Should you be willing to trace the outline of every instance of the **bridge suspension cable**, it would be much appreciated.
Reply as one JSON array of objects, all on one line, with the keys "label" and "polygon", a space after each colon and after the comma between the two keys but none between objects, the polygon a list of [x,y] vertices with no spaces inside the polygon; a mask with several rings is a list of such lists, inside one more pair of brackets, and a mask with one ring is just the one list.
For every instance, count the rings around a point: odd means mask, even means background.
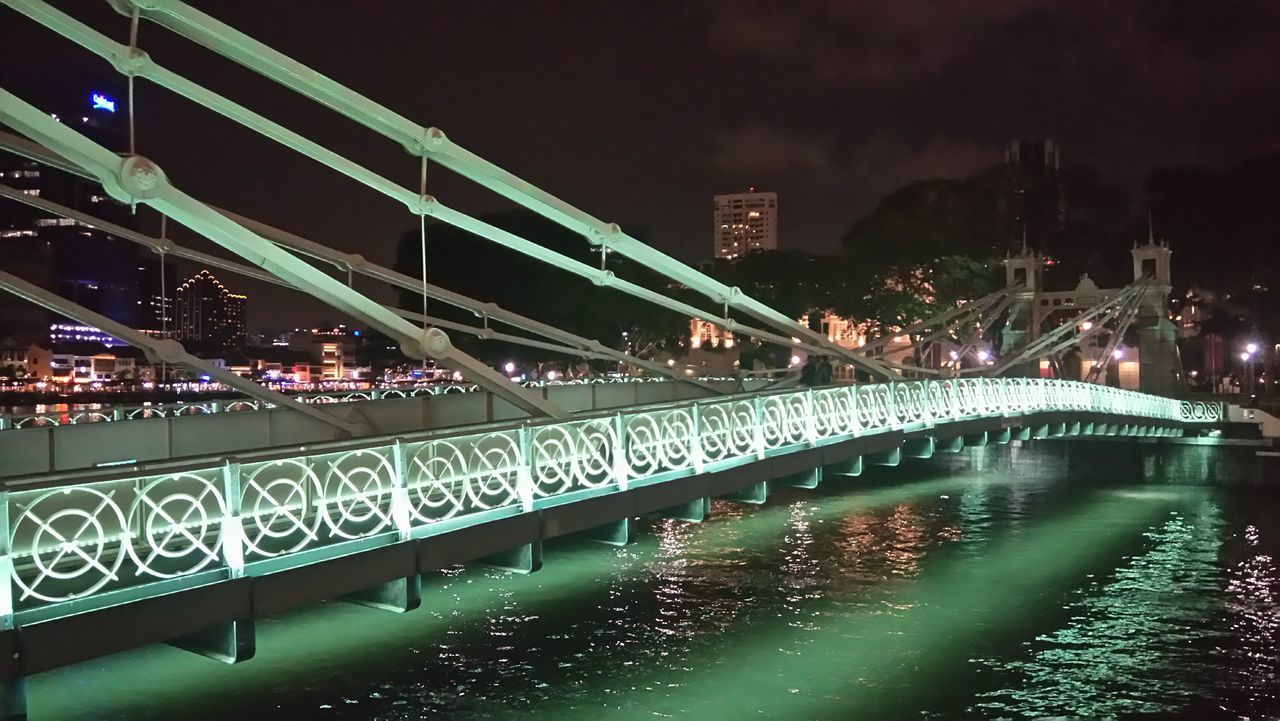
[{"label": "bridge suspension cable", "polygon": [[[209,206],[240,224],[280,245],[327,262],[349,273],[356,272],[418,294],[426,292],[428,297],[466,310],[479,317],[490,318],[555,341],[562,345],[557,345],[425,315],[431,324],[468,333],[480,338],[505,341],[579,357],[614,360],[697,386],[716,394],[723,392],[712,385],[662,364],[643,360],[586,338],[507,310],[496,304],[483,302],[432,284],[428,284],[355,255],[339,252],[315,242],[217,207]],[[157,253],[172,252],[176,255],[261,280],[289,287],[293,286],[255,268],[180,247],[166,239],[156,239],[47,200],[23,194],[19,190],[0,185],[0,195],[55,214],[70,218],[148,247]],[[70,171],[93,180],[91,174],[64,161],[50,151],[11,134],[0,132],[0,148],[9,149],[31,159]],[[405,318],[421,322],[425,316],[390,306],[383,306]]]},{"label": "bridge suspension cable", "polygon": [[[297,290],[294,286],[271,274],[256,268],[184,247],[166,238],[154,238],[42,198],[26,195],[20,190],[0,183],[0,196],[37,208],[49,213],[71,219],[143,246],[162,256],[168,254],[239,274],[249,278]],[[584,338],[569,345],[556,344],[439,318],[426,316],[429,324],[467,333],[483,339],[498,340],[577,357],[612,360],[635,364],[719,394],[720,390],[710,384],[659,364],[642,361]],[[420,322],[425,318],[422,314],[390,306],[383,306],[405,318]],[[410,279],[396,284],[411,290],[421,290],[421,285],[414,286]],[[505,311],[493,305],[494,315],[505,315]],[[483,308],[483,304],[476,302],[476,308]]]},{"label": "bridge suspension cable", "polygon": [[[591,243],[634,260],[719,303],[741,311],[781,331],[772,335],[702,311],[691,314],[725,328],[793,348],[793,336],[883,379],[897,377],[887,365],[839,346],[823,335],[751,297],[629,236],[617,225],[601,221],[450,141],[439,129],[422,126],[344,86],[214,18],[176,0],[152,6],[125,0],[111,0],[112,6],[125,15],[137,14],[342,114],[403,146],[410,154],[425,157],[585,237]],[[316,159],[351,175],[359,166],[246,109],[155,65],[140,51],[121,58],[123,47],[39,0],[3,0],[21,12],[113,62],[123,73],[143,76]],[[561,268],[566,258],[449,209],[428,196],[418,196],[410,207]],[[616,288],[683,313],[689,311],[665,297],[585,266],[567,268],[604,286]],[[400,193],[403,189],[364,170],[358,180],[385,193]]]},{"label": "bridge suspension cable", "polygon": [[91,325],[135,347],[142,349],[153,362],[162,362],[184,366],[254,398],[305,415],[334,427],[347,436],[363,435],[365,429],[319,410],[286,395],[273,391],[191,354],[177,341],[170,339],[156,339],[77,304],[4,271],[0,271],[0,288],[35,304],[84,324]]},{"label": "bridge suspension cable", "polygon": [[[983,368],[964,369],[960,372],[976,372],[982,375],[999,375],[1013,366],[1034,358],[1055,354],[1068,347],[1076,344],[1105,330],[1104,324],[1124,314],[1128,306],[1136,298],[1139,303],[1149,284],[1145,279],[1125,287],[1113,296],[1085,310],[1048,332],[1030,341],[997,364]],[[1080,330],[1087,323],[1091,324],[1087,330]]]},{"label": "bridge suspension cable", "polygon": [[121,202],[146,204],[345,313],[370,323],[400,344],[404,353],[412,358],[432,357],[461,372],[465,378],[482,386],[533,415],[545,415],[557,418],[568,417],[567,410],[517,385],[452,344],[444,332],[434,328],[424,331],[386,308],[214,210],[171,184],[157,165],[138,155],[123,159],[7,91],[0,88],[0,117],[9,125],[91,172],[111,196]]},{"label": "bridge suspension cable", "polygon": [[[790,319],[786,322],[787,336],[743,324],[730,318],[718,318],[713,314],[616,276],[607,270],[599,270],[446,206],[433,197],[413,192],[278,124],[253,111],[156,64],[142,51],[132,50],[39,0],[2,0],[7,4],[113,63],[121,72],[146,78],[349,177],[401,203],[416,214],[426,214],[545,263],[588,279],[600,286],[612,288],[674,311],[706,320],[726,330],[742,333],[782,346],[814,353],[833,353],[846,358],[852,354]],[[883,368],[875,374],[892,378],[892,373]],[[796,343],[795,334],[810,341]],[[218,23],[225,31],[236,32]],[[667,275],[660,266],[651,266]]]}]

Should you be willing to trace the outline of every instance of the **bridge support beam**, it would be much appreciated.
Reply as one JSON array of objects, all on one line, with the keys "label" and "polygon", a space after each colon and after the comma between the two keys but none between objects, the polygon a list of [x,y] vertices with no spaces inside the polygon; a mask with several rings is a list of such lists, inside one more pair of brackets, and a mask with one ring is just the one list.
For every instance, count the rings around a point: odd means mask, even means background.
[{"label": "bridge support beam", "polygon": [[1007,428],[1003,428],[998,431],[988,433],[989,441],[998,445],[1007,445],[1011,440],[1012,436],[1011,429]]},{"label": "bridge support beam", "polygon": [[659,517],[668,518],[689,522],[704,522],[710,515],[710,498],[705,497],[692,500],[686,503],[662,509],[656,513]]},{"label": "bridge support beam", "polygon": [[951,453],[957,453],[962,450],[965,444],[963,436],[954,436],[949,438],[939,439],[936,442],[936,450],[940,452]]},{"label": "bridge support beam", "polygon": [[806,489],[815,489],[820,483],[823,476],[823,467],[816,468],[785,476],[776,480],[777,483],[788,486]]},{"label": "bridge support beam", "polygon": [[1082,431],[1082,423],[1077,421],[1066,424],[1066,434],[1072,436],[1080,435]]},{"label": "bridge support beam", "polygon": [[726,500],[758,505],[766,503],[768,495],[768,481],[761,481],[747,486],[737,491],[721,496]]},{"label": "bridge support beam", "polygon": [[931,436],[909,439],[905,441],[901,450],[901,455],[909,458],[922,459],[927,459],[933,457],[936,443],[935,438]]},{"label": "bridge support beam", "polygon": [[873,453],[867,457],[869,462],[874,465],[887,466],[891,467],[900,465],[902,454],[902,447],[896,447],[889,450]]},{"label": "bridge support beam", "polygon": [[340,600],[377,609],[401,613],[413,610],[421,605],[421,576],[415,575],[397,579],[342,596]]},{"label": "bridge support beam", "polygon": [[512,549],[488,556],[478,560],[478,564],[520,574],[529,574],[540,570],[543,560],[542,545],[541,541],[534,541],[516,547]]},{"label": "bridge support beam", "polygon": [[856,477],[861,475],[863,468],[863,460],[862,456],[856,456],[845,461],[834,464],[828,465],[823,468],[823,476],[830,475],[841,477]]},{"label": "bridge support beam", "polygon": [[254,622],[251,618],[212,627],[192,634],[170,639],[167,644],[229,664],[237,663],[251,659],[256,652],[256,636]]},{"label": "bridge support beam", "polygon": [[590,540],[612,546],[624,546],[634,541],[636,528],[632,518],[623,518],[616,521],[591,528],[582,532],[582,536]]},{"label": "bridge support beam", "polygon": [[988,445],[989,438],[987,431],[981,431],[976,433],[967,434],[963,437],[964,447],[984,447]]},{"label": "bridge support beam", "polygon": [[24,721],[28,718],[27,709],[26,678],[20,676],[7,679],[0,683],[0,721]]},{"label": "bridge support beam", "polygon": [[1051,437],[1051,429],[1049,424],[1036,424],[1031,430],[1031,437],[1035,439],[1043,439]]},{"label": "bridge support beam", "polygon": [[1011,435],[1012,439],[1020,441],[1029,441],[1032,435],[1030,427],[1020,427],[1011,430]]}]

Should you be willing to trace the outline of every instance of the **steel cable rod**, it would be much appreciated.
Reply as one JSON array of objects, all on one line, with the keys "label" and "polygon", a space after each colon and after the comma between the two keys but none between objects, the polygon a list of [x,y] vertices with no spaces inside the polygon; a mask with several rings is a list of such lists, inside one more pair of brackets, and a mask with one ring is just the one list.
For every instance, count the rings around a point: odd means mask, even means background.
[{"label": "steel cable rod", "polygon": [[[797,336],[882,378],[896,377],[888,367],[844,348],[767,305],[629,236],[616,224],[607,224],[453,143],[439,129],[422,126],[332,80],[239,31],[177,0],[146,5],[128,0],[108,0],[118,11],[132,16],[134,12],[339,113],[404,146],[411,154],[428,157],[468,179],[584,236],[591,243],[622,254],[712,299],[729,305],[792,336]],[[34,19],[83,44],[77,36],[58,27],[54,9],[39,0],[3,0]]]},{"label": "steel cable rod", "polygon": [[[130,52],[130,48],[117,42],[39,0],[2,0],[25,14],[111,62],[123,73],[143,77],[339,172],[402,204],[415,214],[428,215],[557,268],[563,269],[592,281],[596,285],[615,289],[667,309],[706,320],[720,328],[758,338],[789,348],[798,347],[792,338],[742,324],[728,318],[718,318],[713,314],[634,283],[617,278],[611,271],[600,270],[448,207],[431,196],[415,193],[265,117],[156,64],[142,51]],[[807,343],[801,348],[812,353],[832,352],[821,344]]]},{"label": "steel cable rod", "polygon": [[[499,340],[551,350],[573,356],[613,360],[631,365],[720,394],[721,390],[698,379],[680,373],[662,364],[639,359],[590,339],[578,336],[509,311],[495,304],[482,302],[428,283],[426,287],[431,297],[483,317],[489,317],[525,331],[534,332],[564,345],[557,345],[432,317],[433,324],[462,331],[483,339]],[[64,217],[70,218],[146,247],[157,253],[168,253],[262,281],[292,288],[296,287],[265,271],[180,246],[166,238],[158,239],[41,198],[27,195],[9,186],[0,184],[0,196]],[[358,256],[349,256],[332,251],[319,244],[239,215],[210,206],[244,226],[281,245],[390,284],[417,293],[423,293],[423,284],[408,276],[364,261]],[[40,163],[53,154],[44,149],[31,147],[23,155]],[[13,137],[0,132],[0,147],[11,147]],[[421,321],[422,315],[406,316],[397,308],[384,306],[402,317]],[[79,168],[79,174],[89,179],[95,179]]]},{"label": "steel cable rod", "polygon": [[0,89],[0,118],[13,127],[74,162],[83,158],[85,169],[94,174],[113,198],[131,204],[142,203],[150,206],[341,311],[373,325],[399,343],[406,355],[416,358],[430,356],[462,372],[465,377],[535,416],[568,417],[568,412],[539,395],[530,393],[452,344],[444,332],[434,328],[425,332],[382,306],[238,224],[171,184],[157,164],[138,155],[123,159],[66,126],[6,90]]},{"label": "steel cable rod", "polygon": [[81,323],[95,327],[132,346],[143,350],[151,361],[185,366],[249,396],[307,416],[340,430],[344,435],[357,436],[365,434],[369,429],[360,425],[350,423],[288,396],[266,388],[190,353],[176,340],[155,338],[86,308],[6,272],[0,270],[0,288],[28,301]]},{"label": "steel cable rod", "polygon": [[[62,217],[69,218],[145,247],[162,256],[171,255],[235,273],[245,277],[294,290],[299,290],[280,278],[254,267],[187,248],[165,238],[155,238],[44,199],[27,195],[8,185],[0,184],[0,197],[11,199]],[[608,353],[597,352],[589,348],[555,344],[429,316],[427,320],[430,324],[464,332],[482,339],[498,340],[556,352],[571,356],[619,360]],[[410,320],[421,321],[423,314],[384,305],[394,313]]]}]

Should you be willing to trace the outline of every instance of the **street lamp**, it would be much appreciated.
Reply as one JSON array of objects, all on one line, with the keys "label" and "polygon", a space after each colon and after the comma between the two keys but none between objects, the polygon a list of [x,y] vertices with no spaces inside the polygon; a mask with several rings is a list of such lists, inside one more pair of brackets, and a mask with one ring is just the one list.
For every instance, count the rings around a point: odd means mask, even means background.
[{"label": "street lamp", "polygon": [[1245,345],[1245,350],[1240,353],[1240,358],[1244,367],[1244,382],[1242,386],[1242,392],[1249,395],[1253,395],[1254,391],[1255,380],[1253,366],[1254,358],[1259,348],[1257,342],[1250,341]]}]

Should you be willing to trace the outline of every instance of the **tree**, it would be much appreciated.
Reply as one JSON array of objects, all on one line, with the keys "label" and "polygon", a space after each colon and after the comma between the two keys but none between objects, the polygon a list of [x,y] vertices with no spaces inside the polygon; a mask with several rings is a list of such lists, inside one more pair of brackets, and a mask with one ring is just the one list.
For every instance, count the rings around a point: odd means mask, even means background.
[{"label": "tree", "polygon": [[[596,287],[592,282],[456,227],[432,222],[427,231],[427,280],[483,302],[493,302],[507,309],[617,349],[630,349],[650,354],[672,347],[688,335],[688,318],[615,290]],[[592,267],[600,266],[600,251],[580,236],[525,209],[481,215],[480,220]],[[546,358],[547,351],[500,341],[478,339],[458,331],[449,332],[454,344],[494,366],[510,361],[529,366]],[[605,267],[619,277],[665,293],[673,291],[660,275],[615,255],[608,255]],[[395,268],[408,275],[421,277],[421,241],[419,229],[404,232],[398,244]],[[475,326],[484,322],[472,313],[437,302],[428,303],[430,315]],[[401,307],[421,311],[421,296],[408,291],[401,291]],[[495,323],[505,332],[530,335]],[[643,234],[629,229],[638,238]]]}]

